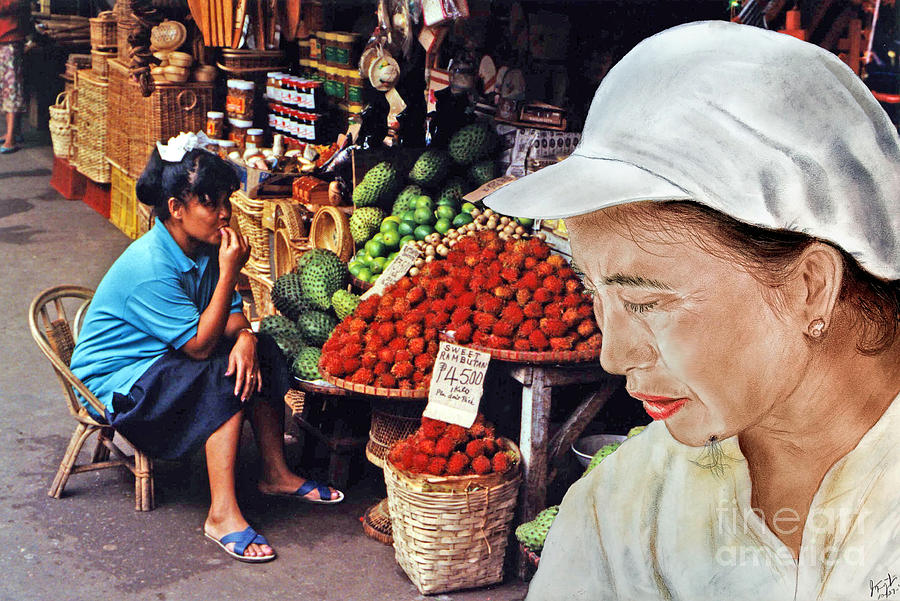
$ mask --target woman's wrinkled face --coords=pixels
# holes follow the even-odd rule
[[[231,204],[226,194],[222,197],[215,201],[193,197],[186,201],[182,221],[182,225],[186,233],[193,239],[216,246],[222,241],[221,228],[229,225],[231,214]]]
[[[621,222],[627,219],[627,210],[613,221],[603,211],[566,220],[575,262],[586,274],[586,286],[594,292],[596,317],[603,336],[601,362],[606,371],[627,376],[627,391],[641,402],[651,418],[664,420],[673,437],[685,444],[699,447],[714,437],[720,440],[738,434],[761,420],[793,389],[800,377],[804,354],[798,338],[763,294],[763,285],[734,263],[708,253],[679,233],[630,232]]]

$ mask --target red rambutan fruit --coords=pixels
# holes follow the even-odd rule
[[[447,459],[443,457],[432,457],[429,462],[427,467],[426,472],[430,474],[439,476],[444,474],[447,466]]]
[[[395,362],[399,363],[402,362],[411,362],[413,358],[412,353],[406,348],[395,351]]]
[[[417,371],[413,373],[413,374],[411,379],[416,389],[420,389],[424,386],[426,378],[425,374],[421,371]]]
[[[386,307],[379,307],[376,313],[374,318],[376,322],[392,321],[394,314],[392,307],[388,306]]]
[[[491,348],[500,349],[508,349],[512,346],[512,342],[511,338],[493,334],[489,335],[485,345]]]
[[[528,289],[524,289],[520,288],[516,292],[515,298],[517,303],[520,307],[524,307],[526,305],[531,301],[532,297],[532,291]]]
[[[493,456],[497,452],[498,448],[497,442],[495,438],[491,437],[489,438],[483,438],[484,451],[487,456]],[[488,430],[485,428],[485,432]]]
[[[520,276],[519,270],[512,268],[506,268],[501,269],[500,276],[508,282],[513,283],[517,282]]]
[[[511,287],[503,285],[493,288],[493,295],[498,299],[507,300],[513,298],[513,291]]]
[[[380,362],[388,363],[392,363],[394,360],[395,351],[394,351],[389,348],[382,347],[377,353],[378,358]]]
[[[455,328],[455,341],[461,344],[466,344],[472,340],[473,328],[472,324],[468,323],[464,323]]]
[[[416,452],[412,458],[412,462],[410,471],[416,473],[420,473],[426,470],[430,461],[430,457],[424,453]]]
[[[403,332],[403,336],[408,339],[412,339],[421,336],[423,329],[421,324],[415,323],[410,323],[404,328]]]
[[[501,312],[501,320],[510,324],[513,328],[521,323],[524,318],[524,314],[521,308],[516,304],[507,304]],[[499,335],[505,335],[504,333]]]
[[[489,332],[498,319],[489,313],[479,311],[474,313],[472,319],[473,323],[477,329],[483,332]]]
[[[541,287],[534,291],[534,296],[533,294],[534,301],[543,304],[550,302],[553,298],[553,293],[546,288]]]
[[[377,354],[373,351],[366,351],[361,355],[360,359],[362,367],[370,369],[374,367],[378,362],[378,358]]]
[[[456,424],[448,424],[448,425],[443,435],[453,440],[457,444],[468,442],[468,433],[466,429]]]
[[[394,286],[400,291],[404,292],[408,292],[413,286],[411,279],[407,277],[404,277],[397,281]]]
[[[454,452],[447,461],[446,472],[450,475],[461,475],[469,464],[469,456],[459,452]]]
[[[399,379],[405,379],[411,377],[415,370],[415,369],[412,363],[404,360],[403,362],[395,363],[390,371],[392,375]]]
[[[519,328],[517,332],[517,336],[521,338],[527,338],[532,332],[538,328],[539,324],[538,319],[528,319],[523,321]]]
[[[423,337],[416,337],[408,340],[408,348],[410,352],[413,356],[417,356],[422,354],[424,352],[426,343]]]
[[[357,317],[353,317],[350,322],[348,328],[350,332],[364,332],[368,327],[367,321]]]
[[[472,313],[471,309],[467,307],[460,307],[451,312],[449,324],[451,329],[458,329],[459,326],[467,322]]]
[[[580,336],[586,339],[593,335],[597,330],[596,323],[592,320],[585,320],[578,323],[576,330]]]
[[[545,349],[549,346],[549,342],[546,337],[541,330],[537,329],[530,333],[528,338],[531,345],[534,350],[541,351]]]
[[[491,461],[483,455],[479,455],[472,460],[471,466],[473,471],[477,474],[481,475],[490,473],[492,470],[492,465]]]
[[[556,254],[550,254],[545,261],[545,262],[550,265],[555,269],[559,269],[568,265],[565,258],[560,255]]]
[[[506,320],[501,318],[494,325],[492,332],[494,335],[508,338],[512,336],[515,330],[515,325]]]
[[[373,383],[374,379],[374,375],[371,369],[363,367],[354,372],[349,379],[351,382],[365,385],[369,385]]]
[[[539,259],[531,256],[527,256],[522,266],[526,269],[532,269],[539,263]]]
[[[548,290],[555,295],[561,293],[564,287],[563,281],[558,277],[554,275],[549,275],[543,279],[542,286]]]
[[[544,306],[544,316],[548,318],[558,319],[561,320],[563,313],[563,308],[561,303],[557,302],[552,302]]]
[[[341,356],[346,357],[353,357],[358,356],[363,352],[363,348],[360,344],[356,343],[350,343],[340,348],[338,352]]]
[[[513,342],[513,349],[517,351],[521,351],[526,352],[532,350],[529,341],[525,338],[516,338]]]
[[[484,454],[484,445],[481,439],[477,439],[471,441],[467,443],[465,450],[466,455],[473,459],[478,456]]]
[[[530,302],[523,308],[523,312],[525,317],[532,318],[539,318],[543,316],[544,312],[542,303],[535,300]]]
[[[390,362],[380,361],[372,368],[373,373],[376,377],[390,372],[391,366]]]
[[[411,305],[415,305],[422,301],[425,297],[425,292],[423,288],[417,286],[412,288],[408,291],[406,295],[406,299]]]
[[[423,337],[427,343],[437,339],[439,332],[437,328],[433,327],[426,327],[423,331]]]
[[[504,453],[497,453],[493,456],[492,463],[492,467],[494,472],[501,473],[505,472],[510,467],[511,463],[510,457],[507,453],[503,452]]]
[[[446,429],[448,424],[445,422],[431,418],[425,417],[423,415],[421,422],[421,430],[426,437],[430,439],[439,439]]]
[[[517,288],[523,289],[522,288],[534,291],[540,286],[540,281],[537,275],[534,271],[527,271],[520,279],[517,283]]]
[[[479,346],[488,346],[488,340],[490,336],[487,332],[484,332],[479,330],[475,330],[472,335],[472,343]]]
[[[540,328],[548,337],[560,337],[566,334],[568,327],[561,319],[547,317],[540,320]]]
[[[542,279],[552,274],[556,269],[549,263],[545,261],[540,263],[535,267],[535,271],[538,277]]]
[[[566,292],[572,294],[581,293],[583,289],[582,283],[576,279],[570,278],[564,280],[564,288]]]
[[[470,291],[463,294],[458,297],[456,302],[456,306],[466,308],[472,309],[475,305],[476,298],[476,294]]]
[[[432,367],[434,364],[435,359],[429,355],[424,353],[417,356],[414,361],[414,364],[416,368],[423,371]]]
[[[435,455],[445,457],[449,457],[457,443],[449,437],[445,436],[441,436],[437,441],[435,447]]]
[[[342,359],[341,366],[339,370],[343,376],[344,375],[351,374],[358,370],[362,365],[360,358],[356,357],[348,357]]]
[[[575,336],[571,335],[566,335],[568,336],[554,337],[550,338],[550,345],[552,350],[560,351],[565,350],[571,350],[573,347],[575,339]]]
[[[427,438],[420,441],[417,445],[418,451],[426,454],[432,457],[435,453],[435,443],[436,441],[432,438]]]
[[[376,377],[375,382],[375,387],[386,388],[395,388],[397,384],[397,380],[389,373],[385,373]]]

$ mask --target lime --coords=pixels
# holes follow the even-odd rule
[[[451,220],[444,218],[440,218],[434,225],[434,230],[442,235],[446,233],[451,227]]]
[[[515,220],[521,225],[525,227],[532,227],[534,224],[534,219],[521,217],[516,217]]]
[[[385,222],[393,222],[399,225],[399,224],[401,220],[399,216],[393,215],[389,215],[383,219],[382,224]]]
[[[476,207],[473,203],[469,202],[464,202],[461,206],[461,211],[462,211],[468,214],[472,212],[471,211],[475,209]]]
[[[427,236],[435,231],[430,225],[422,224],[415,228],[414,234],[417,240],[424,240],[426,236]]]
[[[401,221],[415,221],[414,214],[414,209],[412,209],[402,213],[401,217]]]
[[[373,260],[373,264],[372,269],[373,273],[381,273],[390,261],[389,261],[388,257],[378,257]]]
[[[434,211],[434,202],[431,197],[426,195],[418,196],[415,202],[415,208],[418,209],[424,208],[430,211]]]
[[[357,273],[355,277],[360,280],[368,282],[372,277],[373,274],[369,268],[363,268]]]
[[[395,251],[388,255],[387,260],[388,258],[387,264],[390,264],[399,254],[399,252]]]
[[[391,231],[396,232],[399,226],[399,220],[397,221],[390,220],[385,219],[381,224],[379,232],[383,234]]]
[[[385,245],[382,241],[376,240],[374,238],[365,243],[365,250],[370,257],[375,258],[380,257],[385,255],[386,251]]]
[[[397,230],[390,230],[383,233],[383,242],[386,247],[394,249],[398,248],[400,241],[401,237]]]
[[[452,221],[452,226],[457,228],[470,223],[474,221],[473,217],[467,212],[463,211],[454,217]]]
[[[439,220],[444,219],[449,221],[453,219],[457,213],[453,205],[438,205],[435,211],[435,215]]]
[[[357,277],[359,272],[360,271],[365,268],[364,264],[355,261],[348,264],[348,271],[352,276]]]
[[[414,216],[416,223],[421,225],[423,224],[430,225],[435,222],[435,218],[433,213],[433,209],[431,209],[424,207],[419,207],[414,211]]]
[[[404,235],[400,240],[400,245],[399,243],[400,248],[401,248],[407,244],[408,242],[412,242],[416,241],[416,239],[414,235]]]
[[[383,243],[383,233],[379,232],[372,236],[371,240],[373,240],[377,242]],[[376,255],[371,255],[374,256]]]
[[[418,224],[413,220],[404,220],[400,222],[397,232],[403,237],[412,235],[415,228]]]

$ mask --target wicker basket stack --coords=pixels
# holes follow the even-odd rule
[[[108,137],[107,132],[108,95],[108,84],[88,70],[80,70],[76,77],[76,96],[75,111],[77,115],[77,124],[74,140],[74,161],[78,171],[96,183],[110,183],[110,167],[106,158]]]
[[[72,135],[72,116],[70,98],[69,92],[62,92],[57,96],[55,104],[49,106],[49,127],[54,155],[59,158],[67,160],[70,158]]]
[[[432,594],[495,584],[502,580],[505,552],[516,505],[520,474],[518,461],[504,474],[489,474],[482,476],[431,476],[401,472],[386,460],[384,470],[396,560],[422,594]],[[508,447],[519,451],[512,442],[506,441]]]

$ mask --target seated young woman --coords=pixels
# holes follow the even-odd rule
[[[136,185],[138,200],[155,208],[156,222],[149,232],[131,244],[111,267],[99,285],[87,313],[71,363],[72,370],[105,405],[109,423],[139,449],[154,458],[173,459],[184,457],[204,446],[212,500],[203,533],[238,561],[261,562],[276,558],[271,545],[246,522],[235,497],[235,467],[243,418],[248,415],[263,462],[258,487],[262,494],[287,495],[309,502],[328,504],[343,501],[343,493],[293,473],[286,463],[283,446],[283,397],[289,385],[289,370],[272,338],[255,334],[243,313],[241,299],[235,288],[239,272],[249,257],[249,241],[229,227],[231,212],[229,198],[240,182],[227,162],[196,146],[196,138],[184,133],[166,146],[158,145]]]

